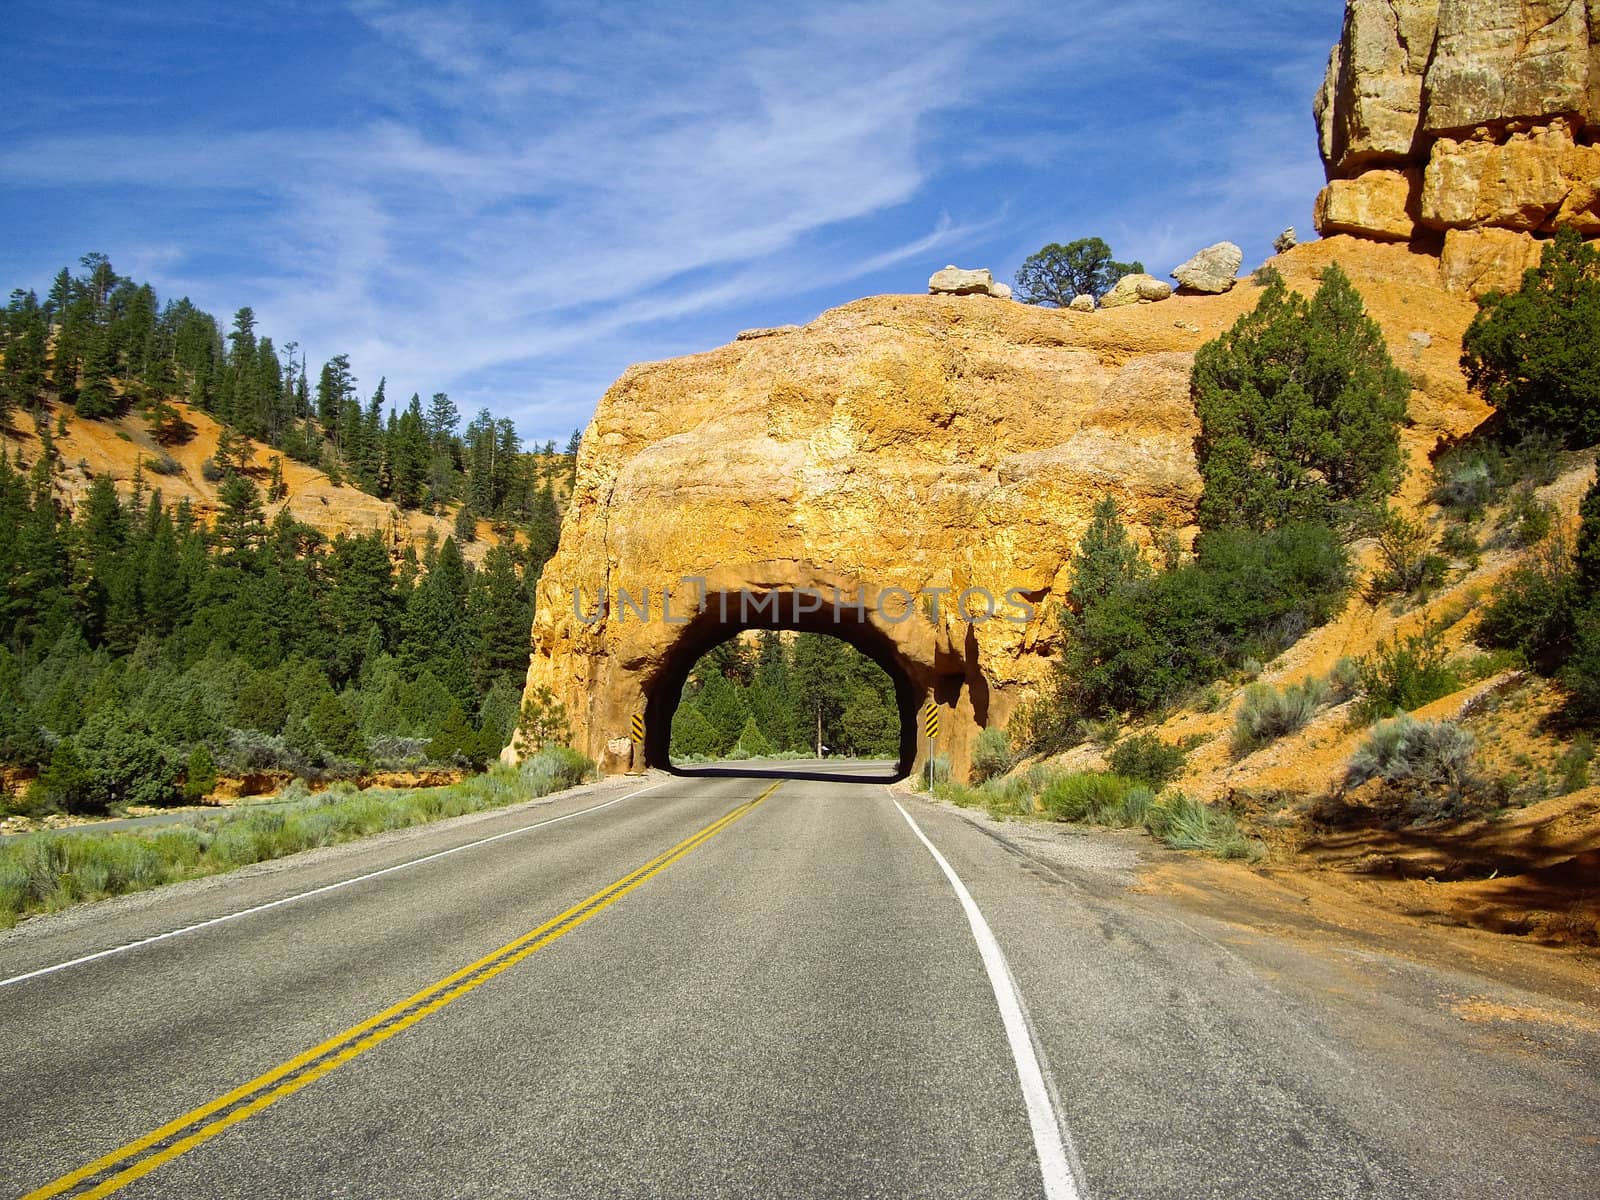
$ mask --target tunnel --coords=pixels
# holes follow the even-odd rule
[[[748,629],[789,630],[835,637],[861,652],[886,671],[894,687],[900,735],[896,774],[900,778],[910,772],[917,758],[919,739],[918,711],[931,692],[914,681],[893,640],[866,617],[858,606],[834,603],[825,592],[803,591],[771,591],[754,597],[748,591],[708,593],[698,613],[683,626],[656,673],[645,681],[645,725],[644,764],[674,770],[670,755],[672,721],[690,673],[704,653]]]

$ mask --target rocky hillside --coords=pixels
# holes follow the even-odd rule
[[[182,444],[159,446],[137,409],[118,419],[85,420],[57,404],[46,403],[44,410],[60,466],[55,477],[56,494],[69,513],[97,476],[110,475],[122,495],[131,494],[136,468],[148,489],[159,489],[170,504],[188,498],[196,513],[209,522],[218,507],[218,483],[206,479],[201,465],[216,453],[221,427],[204,412],[175,400],[172,404],[195,432]],[[240,439],[251,447],[249,472],[265,490],[273,457],[279,458],[288,496],[265,506],[269,520],[284,508],[296,519],[330,537],[380,532],[396,556],[411,545],[420,555],[430,538],[440,543],[454,532],[455,505],[435,516],[419,510],[406,510],[347,484],[336,484],[324,472],[283,456],[266,445]],[[33,422],[25,413],[14,413],[9,427],[0,425],[0,444],[31,466],[40,452],[40,441]],[[478,563],[499,537],[489,521],[477,521],[477,540],[462,547],[465,558]],[[65,431],[56,434],[64,417]]]

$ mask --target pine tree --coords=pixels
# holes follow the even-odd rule
[[[1389,358],[1379,326],[1367,316],[1350,279],[1335,265],[1325,269],[1318,292],[1309,304],[1277,277],[1265,289],[1255,309],[1197,352],[1190,385],[1202,429],[1194,444],[1204,485],[1198,516],[1202,528],[1242,527],[1263,531],[1303,520],[1342,526],[1377,511],[1398,482],[1402,464],[1397,429],[1405,414],[1410,382]]]
[[[1126,528],[1121,521],[1113,497],[1105,496],[1096,505],[1091,522],[1080,542],[1071,564],[1072,578],[1071,595],[1076,606],[1081,609],[1101,600],[1121,586],[1148,578],[1151,570],[1129,537]]]

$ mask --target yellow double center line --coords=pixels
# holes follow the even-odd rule
[[[443,1008],[584,923],[753,810],[781,785],[780,781],[639,868],[524,935],[368,1019],[213,1100],[24,1196],[21,1200],[40,1200],[57,1196],[105,1197],[348,1063],[427,1016]]]

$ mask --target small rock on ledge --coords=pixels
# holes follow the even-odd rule
[[[1123,277],[1100,301],[1101,308],[1110,308],[1142,302],[1152,302],[1164,300],[1171,296],[1173,289],[1170,285],[1147,274],[1134,274]]]
[[[793,324],[781,325],[783,326],[754,328],[741,331],[736,336],[737,341],[754,340],[769,337],[791,334],[799,331],[801,326]]]
[[[1097,306],[1095,298],[1088,294],[1077,294],[1068,305],[1071,310],[1081,312],[1094,312]]]
[[[949,265],[934,274],[930,278],[928,286],[930,294],[987,295],[1002,299],[1010,299],[1011,291],[1009,285],[994,282],[991,271],[985,268],[968,270]]]

